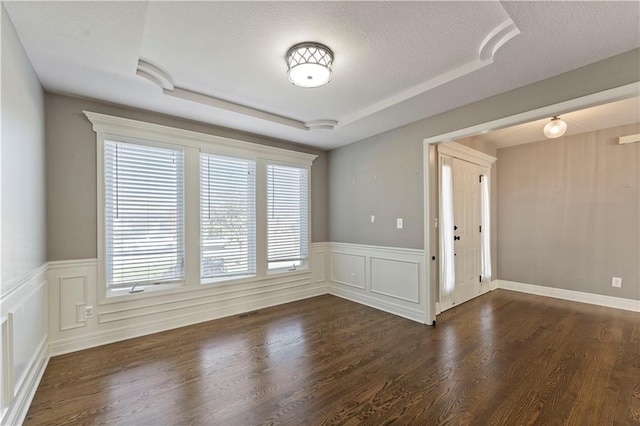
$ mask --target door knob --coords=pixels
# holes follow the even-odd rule
[[[454,236],[454,240],[460,240],[460,236]]]

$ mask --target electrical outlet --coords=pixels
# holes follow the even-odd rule
[[[616,277],[612,277],[611,284],[612,287],[621,288],[622,284],[622,278]]]
[[[93,318],[93,306],[89,305],[84,308],[84,318],[87,319]]]
[[[356,283],[356,275],[355,273],[351,273],[350,278],[351,283]]]
[[[370,219],[371,223],[374,223],[375,221],[375,215],[371,215]]]
[[[396,225],[397,229],[403,229],[403,219],[401,218],[397,218],[396,221]]]

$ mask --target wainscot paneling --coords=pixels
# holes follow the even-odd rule
[[[48,361],[47,310],[48,300],[46,275],[47,265],[45,264],[35,270],[7,292],[0,295],[0,345],[0,373],[2,386],[0,386],[0,424],[22,424]]]
[[[317,275],[310,270],[276,275],[259,280],[188,286],[181,288],[100,299],[98,295],[97,263],[95,259],[73,261],[49,262],[49,349],[52,356],[175,328],[324,294],[328,291],[323,274]],[[322,264],[324,253],[317,253],[312,250],[312,263]],[[85,307],[91,307],[92,316],[85,319]]]
[[[365,289],[365,271],[366,255],[355,254],[333,251],[331,253],[331,282],[359,289]]]
[[[330,261],[325,267],[329,272],[328,293],[335,295],[422,323],[430,323],[430,319],[426,274],[425,256],[423,250],[396,248],[340,243],[325,243],[315,248],[318,252],[322,251],[326,253],[324,259]]]

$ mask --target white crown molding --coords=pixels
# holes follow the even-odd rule
[[[340,120],[321,119],[304,122],[248,106],[201,93],[188,90],[174,85],[173,81],[169,74],[157,67],[139,58],[136,74],[148,80],[160,88],[163,94],[189,101],[268,121],[302,130],[332,130],[349,124],[369,116],[426,92],[491,64],[498,49],[521,32],[510,18],[492,30],[480,44],[477,58],[432,78],[409,89],[374,103],[362,109],[348,114]]]

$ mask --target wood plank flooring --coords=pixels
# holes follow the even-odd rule
[[[502,425],[617,425],[640,424],[640,314],[505,291],[497,290],[439,315],[437,328],[422,325],[329,295],[261,310],[256,314],[222,319],[52,358],[27,416],[26,425],[61,424],[180,425],[337,424]]]

